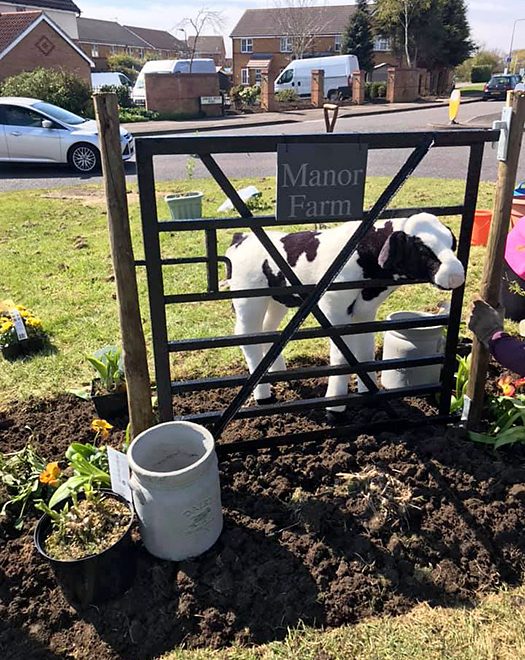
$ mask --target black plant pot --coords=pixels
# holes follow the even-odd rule
[[[23,357],[32,355],[39,352],[44,348],[45,344],[44,340],[39,337],[33,337],[28,339],[17,342],[1,349],[2,355],[4,358],[10,361]]]
[[[131,505],[121,496],[107,490],[101,491],[125,504],[132,513],[132,518],[129,525],[124,534],[115,544],[98,555],[94,555],[77,560],[58,560],[47,555],[44,549],[45,541],[51,530],[51,520],[46,513],[37,524],[34,535],[34,543],[39,553],[49,562],[66,598],[75,608],[80,609],[84,608],[91,604],[101,603],[118,597],[131,587],[136,573],[136,553],[131,536],[131,530],[133,522],[133,512]]]
[[[15,343],[4,347],[1,349],[2,355],[5,359],[10,361],[15,360],[22,356],[23,354],[19,343]]]
[[[128,407],[127,392],[125,388],[121,391],[107,394],[96,394],[98,379],[92,381],[91,396],[98,416],[103,419],[114,418],[127,413]]]

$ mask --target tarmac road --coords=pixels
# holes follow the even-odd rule
[[[427,130],[448,124],[448,111],[446,107],[413,110],[392,114],[383,114],[355,117],[342,111],[336,127],[336,132],[360,131],[372,132],[391,131]],[[29,189],[77,186],[86,183],[101,183],[101,176],[79,176],[69,171],[68,167],[16,164],[0,164],[0,192]],[[415,172],[415,176],[464,180],[467,166],[468,148],[457,147],[436,149],[430,152]],[[275,154],[234,154],[216,157],[228,176],[233,178],[274,175],[276,168]],[[205,133],[208,135],[243,135],[325,133],[324,120],[308,120],[291,124],[222,130]],[[463,105],[460,110],[459,121],[469,127],[480,125],[487,127],[500,115],[503,102],[480,102]],[[368,175],[392,176],[408,156],[410,150],[383,150],[369,152]],[[163,156],[155,158],[155,173],[157,180],[186,179],[186,156]],[[488,144],[485,149],[482,173],[482,180],[495,181],[497,169],[496,151]],[[136,170],[134,162],[129,162],[125,164],[128,182],[136,181]],[[517,180],[525,180],[525,140]],[[196,162],[194,178],[210,176],[200,162]]]

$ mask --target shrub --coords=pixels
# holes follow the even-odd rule
[[[133,104],[131,99],[129,87],[125,85],[104,85],[99,88],[99,92],[112,92],[116,93],[119,107],[122,108],[131,108]]]
[[[296,102],[300,99],[294,89],[286,89],[280,91],[275,94],[275,99],[279,102],[285,103],[288,102]]]
[[[153,111],[149,111],[143,108],[131,107],[133,108],[126,108],[120,109],[119,114],[119,121],[124,123],[128,123],[146,121],[155,120],[159,119],[159,113]]]
[[[258,100],[260,96],[260,87],[256,85],[252,86],[247,86],[239,85],[232,88],[230,92],[230,95],[234,103],[239,106],[248,105],[254,105]]]
[[[492,74],[492,66],[488,64],[484,65],[473,66],[471,72],[471,83],[488,82]]]
[[[2,83],[0,90],[1,96],[10,96],[33,97],[56,105],[77,114],[92,115],[91,92],[90,84],[77,76],[63,70],[38,68],[9,77]]]
[[[122,53],[123,54],[113,54],[108,56],[107,61],[109,70],[123,73],[133,82],[135,82],[142,67],[143,63],[141,60]]]
[[[366,82],[365,85],[365,98],[368,99],[373,100],[377,98],[386,98],[386,82]]]

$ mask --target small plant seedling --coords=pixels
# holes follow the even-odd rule
[[[122,353],[121,349],[115,346],[107,346],[94,353],[86,358],[98,374],[99,378],[98,388],[103,392],[108,393],[122,390],[125,386],[125,380]]]

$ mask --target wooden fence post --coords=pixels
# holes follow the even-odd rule
[[[515,92],[508,95],[507,102],[512,108],[512,116],[508,140],[507,160],[499,162],[492,221],[490,231],[480,290],[480,297],[492,306],[497,306],[500,301],[500,292],[505,248],[510,219],[513,195],[515,185],[525,120],[525,92]],[[468,425],[470,426],[480,421],[484,400],[484,393],[489,355],[488,351],[474,336],[469,380],[467,394],[471,402],[468,417]]]
[[[111,249],[116,285],[127,388],[129,413],[132,437],[151,426],[153,421],[150,384],[145,341],[141,320],[133,251],[130,231],[125,176],[120,140],[117,98],[116,93],[99,93],[94,95],[94,99],[100,142],[102,166],[108,214],[108,223]]]

